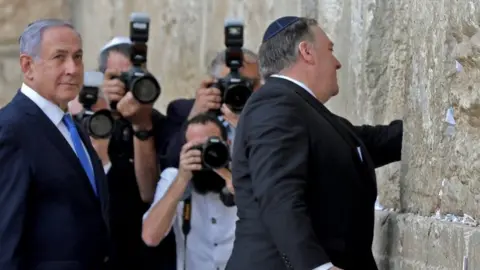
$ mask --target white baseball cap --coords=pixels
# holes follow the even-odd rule
[[[115,37],[108,42],[104,46],[100,51],[100,53],[102,53],[108,49],[115,46],[125,44],[125,45],[129,45],[132,44],[130,38],[122,36],[118,36],[116,37]]]

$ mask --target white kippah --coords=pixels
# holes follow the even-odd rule
[[[132,44],[130,38],[121,36],[116,36],[118,37],[115,37],[106,44],[100,51],[100,53],[102,53],[108,49],[115,46],[123,44],[129,45]]]

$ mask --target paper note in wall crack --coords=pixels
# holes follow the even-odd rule
[[[449,107],[447,110],[446,114],[445,121],[446,122],[450,125],[456,125],[456,122],[454,118],[454,112],[452,107]]]
[[[462,72],[463,70],[463,66],[457,61],[455,61],[456,65],[456,68],[457,72]]]

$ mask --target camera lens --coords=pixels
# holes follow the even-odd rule
[[[211,143],[207,145],[204,149],[203,154],[203,162],[211,168],[215,169],[224,167],[228,164],[229,158],[229,151],[228,146],[223,143],[219,142],[215,142],[217,143]]]
[[[139,78],[134,84],[131,90],[134,96],[139,102],[144,103],[152,103],[157,99],[160,94],[160,90],[157,83],[155,81],[148,77],[142,77],[144,78]]]
[[[93,137],[104,138],[110,136],[113,130],[114,126],[114,120],[109,111],[107,110],[102,110],[97,112],[88,118],[88,128],[89,132]]]
[[[241,84],[237,84],[232,86],[226,90],[225,94],[224,101],[230,108],[233,112],[237,113],[241,111],[249,98],[250,97],[252,92],[250,88],[245,85]]]

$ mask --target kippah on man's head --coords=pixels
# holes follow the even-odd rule
[[[271,23],[266,30],[264,35],[263,38],[262,42],[265,42],[273,37],[282,31],[290,25],[300,20],[300,17],[294,16],[286,16],[278,19]]]
[[[132,43],[129,37],[120,36],[116,36],[104,45],[100,51],[100,53],[102,53],[111,48],[120,45],[128,45],[132,44]]]

